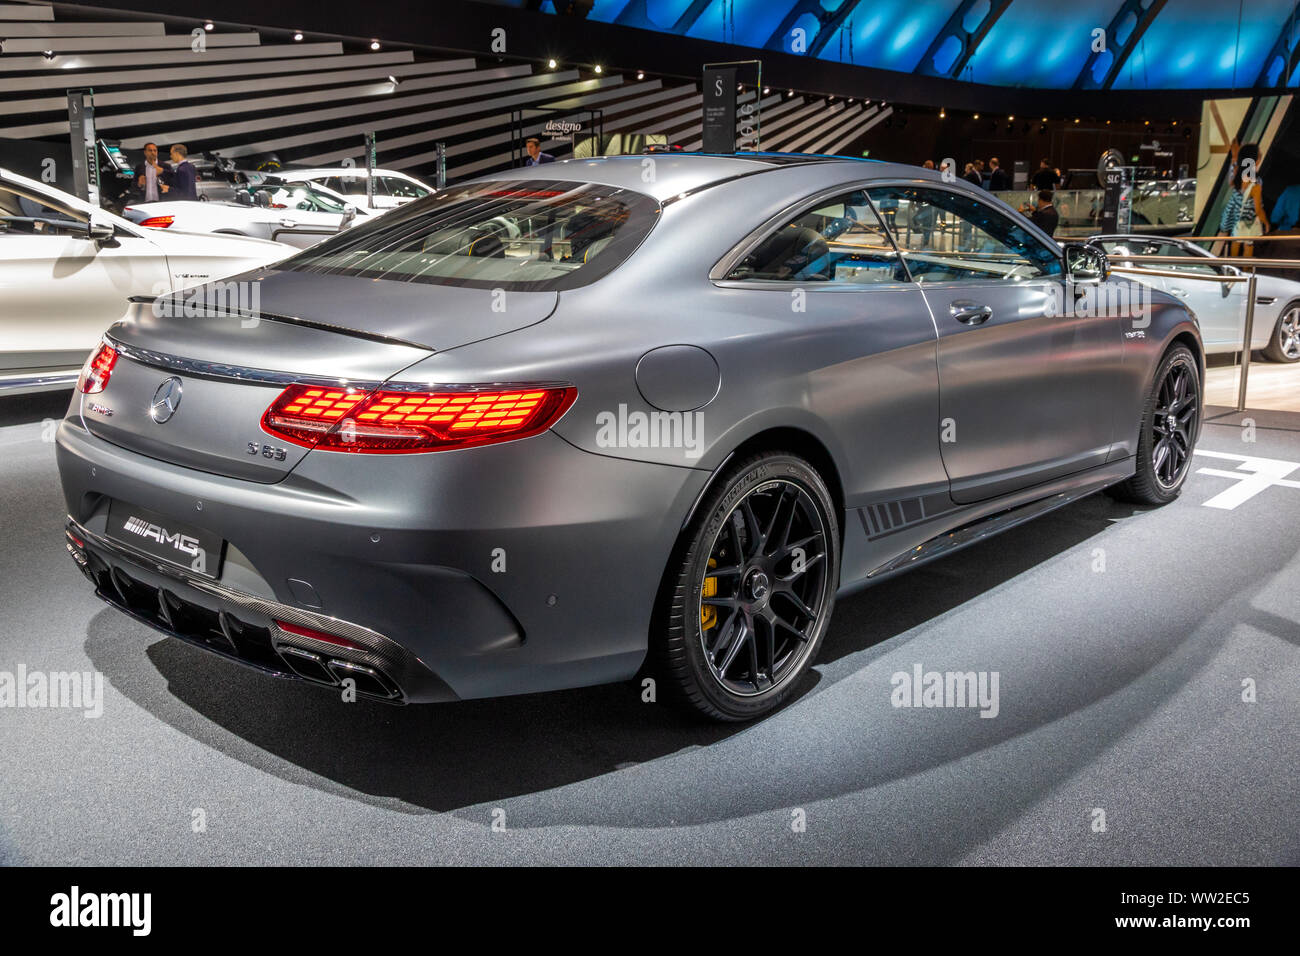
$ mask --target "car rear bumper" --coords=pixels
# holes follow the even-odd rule
[[[167,635],[278,677],[299,678],[330,686],[340,686],[345,678],[353,679],[358,695],[393,702],[453,700],[457,696],[406,648],[368,628],[231,589],[155,561],[145,555],[92,532],[69,517],[65,533],[69,553],[102,600]]]
[[[551,432],[515,442],[429,455],[357,456],[315,451],[282,482],[265,484],[199,472],[126,450],[88,433],[82,424],[75,407],[58,431],[57,453],[71,530],[84,544],[71,548],[103,599],[164,632],[273,673],[338,677],[338,663],[371,667],[398,690],[391,699],[415,702],[498,696],[604,683],[633,677],[644,659],[655,597],[681,523],[708,478],[703,470],[637,462],[582,451]],[[125,547],[108,535],[108,505],[113,500],[141,506],[220,535],[227,547],[219,578],[207,579]],[[361,649],[342,655],[336,646],[305,641],[274,624],[278,620],[347,638]],[[225,631],[243,625],[251,629],[242,646]]]

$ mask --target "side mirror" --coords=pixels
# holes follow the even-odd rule
[[[1075,281],[1105,281],[1110,275],[1110,265],[1107,255],[1095,246],[1082,243],[1066,243],[1064,247],[1065,265],[1069,277]]]
[[[113,224],[99,217],[92,213],[87,225],[87,239],[101,245],[109,243],[114,239],[115,231]]]
[[[340,225],[340,230],[348,228],[352,225],[357,216],[357,209],[355,205],[349,204],[345,204],[344,210]]]

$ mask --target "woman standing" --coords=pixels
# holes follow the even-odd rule
[[[1268,220],[1264,210],[1261,182],[1258,175],[1259,149],[1257,144],[1240,145],[1235,139],[1230,147],[1233,158],[1232,191],[1224,207],[1219,224],[1219,234],[1228,236],[1259,237],[1270,231]],[[1233,243],[1229,254],[1235,256],[1250,256],[1253,251],[1253,243]]]

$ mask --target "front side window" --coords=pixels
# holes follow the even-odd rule
[[[914,280],[923,283],[962,281],[1016,281],[1062,274],[1059,252],[1045,244],[1011,218],[973,197],[947,190],[906,186],[887,186],[868,189],[868,193],[905,258]]]
[[[660,205],[647,195],[606,185],[550,180],[501,180],[458,185],[404,206],[321,243],[282,263],[280,268],[297,271],[486,288],[545,291],[575,288],[600,278],[631,255],[658,219]]]
[[[87,220],[85,216],[53,203],[39,194],[21,189],[0,185],[0,236],[63,235],[77,235],[84,238],[86,234]]]
[[[863,191],[855,190],[818,203],[770,233],[741,259],[728,275],[728,279],[828,283],[840,285],[868,285],[908,281],[899,256]]]
[[[393,197],[408,199],[418,199],[428,195],[430,191],[416,183],[396,177],[377,177],[378,183],[382,184],[385,193]]]

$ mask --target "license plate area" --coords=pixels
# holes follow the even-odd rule
[[[218,535],[151,510],[114,499],[108,507],[107,535],[114,541],[159,561],[211,579],[220,577],[226,542]]]

